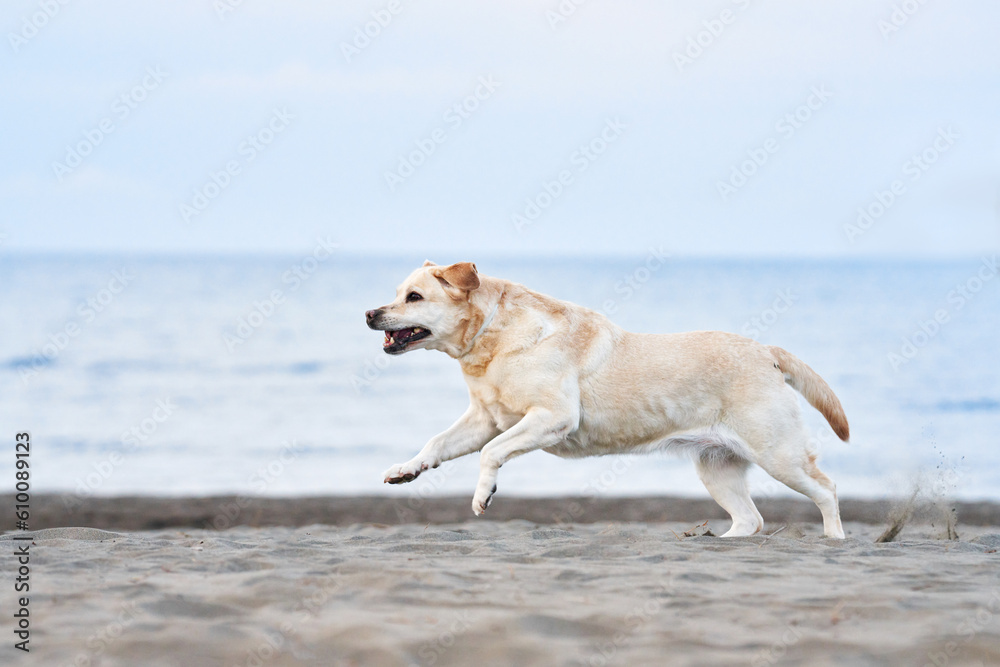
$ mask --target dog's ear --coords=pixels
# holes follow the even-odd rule
[[[433,266],[437,266],[436,263],[435,263],[430,260],[425,260],[425,261],[422,266],[424,267]]]
[[[460,262],[443,268],[435,272],[434,275],[451,286],[466,291],[476,290],[480,285],[480,282],[475,264],[470,262]]]

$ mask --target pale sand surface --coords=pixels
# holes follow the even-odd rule
[[[794,523],[773,536],[730,539],[682,536],[693,524],[604,522],[555,526],[523,521],[472,521],[450,524],[240,527],[221,532],[189,528],[114,534],[87,528],[56,528],[37,532],[31,550],[32,651],[15,662],[27,665],[824,665],[996,665],[1000,657],[1000,527],[960,527],[961,541],[940,540],[938,527],[908,526],[895,544],[873,544],[883,526],[849,523],[847,541],[824,540],[817,524]],[[3,609],[10,610],[14,561],[0,557]],[[9,611],[1,625],[5,644],[11,643]],[[724,520],[707,524],[717,534],[728,526]],[[4,664],[13,664],[11,647],[3,646]],[[5,540],[0,552],[13,551]]]

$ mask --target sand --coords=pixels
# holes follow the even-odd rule
[[[195,528],[111,533],[91,528],[56,528],[35,532],[32,548],[32,652],[20,662],[41,665],[800,665],[1000,665],[1000,528],[959,526],[961,541],[940,539],[941,527],[907,526],[893,544],[872,543],[885,526],[847,522],[847,541],[822,539],[818,523],[790,523],[773,535],[725,540],[701,534],[724,531],[728,522],[715,520],[699,527],[683,522],[601,522],[548,525],[523,520],[473,521],[444,524],[372,524],[247,527],[218,531]],[[4,609],[10,609],[13,558],[0,558]],[[10,644],[9,621],[1,624]]]

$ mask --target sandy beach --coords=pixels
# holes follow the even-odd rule
[[[847,521],[847,541],[823,539],[818,523],[794,521],[767,526],[773,534],[726,540],[711,536],[726,530],[726,521],[688,522],[601,521],[552,524],[510,519],[460,522],[237,527],[222,531],[183,527],[128,532],[79,527],[36,530],[31,547],[31,664],[60,665],[786,665],[993,665],[1000,661],[1000,527],[959,525],[960,540],[945,540],[940,526],[922,522],[907,525],[894,543],[874,544],[884,525]],[[13,558],[0,559],[0,578],[13,579]],[[554,513],[565,501],[534,501]]]

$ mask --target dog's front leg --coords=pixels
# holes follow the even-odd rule
[[[483,514],[497,488],[496,483],[499,468],[510,459],[537,449],[541,449],[559,443],[577,426],[579,418],[570,411],[557,412],[547,409],[531,408],[517,424],[492,440],[481,450],[480,475],[472,505],[473,512],[477,515]]]
[[[384,483],[397,484],[408,482],[414,479],[427,469],[437,467],[444,462],[479,450],[500,432],[489,414],[479,405],[473,402],[464,414],[447,430],[433,437],[414,458],[405,463],[392,466],[384,475]]]

